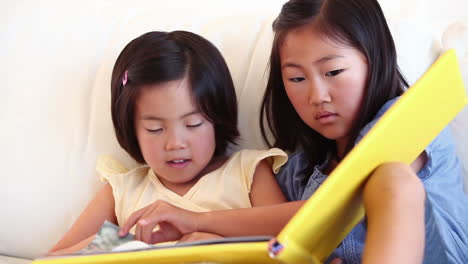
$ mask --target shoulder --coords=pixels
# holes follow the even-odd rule
[[[287,162],[280,170],[276,175],[276,178],[284,194],[287,196],[288,200],[300,200],[304,191],[306,179],[310,176],[305,174],[305,170],[309,164],[305,152],[301,150],[299,150],[290,155]]]
[[[96,171],[101,175],[101,179],[102,177],[106,178],[111,175],[120,174],[125,173],[129,171],[123,164],[113,157],[109,155],[103,155],[98,158],[96,165]]]
[[[459,161],[456,155],[455,147],[450,128],[446,127],[425,150],[428,157],[426,164],[418,173],[419,178],[422,180],[427,194],[426,207],[426,232],[433,232],[437,229],[443,243],[434,238],[427,241],[429,249],[431,246],[438,247],[443,244],[444,250],[448,252],[447,256],[457,259],[462,263],[466,263],[460,260],[466,258],[466,254],[468,247],[468,231],[466,217],[468,214],[468,197],[463,190],[463,182],[462,169]]]
[[[111,156],[100,156],[97,162],[96,170],[100,177],[101,181],[106,182],[115,190],[122,186],[134,186],[145,179],[148,172],[149,167],[145,165],[139,166],[135,168],[130,170],[125,167],[122,163],[115,159]]]
[[[461,178],[461,168],[457,156],[453,137],[452,136],[450,127],[447,126],[438,134],[424,150],[427,156],[427,160],[425,164],[418,173],[419,178],[424,181],[435,175],[448,174],[446,177],[451,178]],[[371,122],[368,123],[360,132],[355,142],[357,144],[370,130],[378,121],[382,116],[400,97],[393,98],[395,99],[390,100],[383,105]]]
[[[372,120],[362,128],[355,142],[356,145],[370,130],[377,122],[390,107],[401,97],[396,97],[386,102],[379,110]]]
[[[288,160],[282,168],[280,172],[281,173],[292,173],[296,174],[298,172],[303,170],[308,166],[308,162],[306,154],[303,150],[299,150],[289,155]]]
[[[261,164],[263,164],[271,169],[276,173],[279,169],[282,166],[286,163],[288,159],[288,155],[282,150],[278,148],[272,148],[267,150],[247,149],[241,150],[233,154],[228,161],[229,163],[238,162],[243,167],[255,167]]]
[[[461,179],[461,169],[458,158],[456,152],[454,140],[452,136],[450,127],[447,127],[443,129],[433,141],[427,146],[425,150],[427,157],[427,161],[424,167],[418,172],[418,176],[424,181],[435,175],[445,175],[444,178],[451,178],[453,177]]]
[[[238,151],[234,153],[231,157],[242,156],[257,157],[261,157],[280,156],[286,156],[287,158],[287,154],[282,150],[278,148],[273,148],[264,150],[258,149],[243,149]]]

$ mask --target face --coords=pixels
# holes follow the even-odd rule
[[[199,178],[204,169],[209,165],[215,150],[215,133],[213,125],[203,117],[192,98],[189,82],[185,79],[172,81],[166,83],[146,86],[142,88],[136,102],[135,121],[136,134],[142,154],[146,162],[158,176],[159,180],[168,188],[176,192],[192,186]]]
[[[339,154],[344,151],[351,128],[361,104],[366,85],[368,68],[366,60],[362,53],[356,49],[326,38],[315,30],[313,26],[308,25],[287,33],[280,49],[280,57],[283,83],[287,94],[293,106],[303,121],[310,127],[328,139],[336,140]]]

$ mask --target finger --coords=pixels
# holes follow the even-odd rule
[[[136,224],[135,227],[135,234],[134,239],[137,240],[141,241],[141,229],[142,227],[140,225]]]
[[[158,213],[158,203],[153,203],[151,207],[146,210],[142,217],[141,216],[137,223],[137,227],[141,227],[139,229],[139,239],[144,242],[147,243],[151,243],[151,237],[154,229],[159,223],[156,221],[149,221],[154,218],[152,216],[159,214]]]
[[[342,260],[338,258],[336,258],[329,264],[342,264]]]
[[[169,241],[174,241],[179,239],[183,236],[182,234],[176,227],[169,223],[165,222],[161,222],[160,224],[160,228],[165,234],[165,238]]]
[[[141,209],[136,211],[131,215],[130,216],[125,223],[120,229],[119,234],[120,237],[127,235],[129,231],[137,222],[144,213],[147,208],[148,207],[145,207]]]
[[[175,228],[179,231],[184,234],[195,232],[197,230],[191,230],[190,228],[186,227],[187,223],[187,213],[180,209],[174,206],[162,203],[158,203],[157,214],[156,212],[150,215],[144,219],[147,223],[158,224],[165,222],[169,224],[174,228]]]
[[[153,204],[151,204],[143,208],[144,209],[142,213],[135,223],[135,240],[138,240],[143,241],[142,238],[142,232],[145,222],[146,224],[145,220],[142,220],[146,217],[148,217],[148,212],[152,212],[153,210]]]
[[[162,222],[159,224],[160,228],[158,231],[152,233],[151,243],[153,244],[158,243],[172,241],[178,240],[182,238],[182,233],[179,232],[175,227],[170,224],[165,222]]]
[[[159,243],[172,241],[167,238],[165,233],[164,232],[164,231],[159,230],[155,232],[153,232],[152,237],[152,244],[156,244]]]
[[[177,245],[179,243],[185,242],[190,240],[190,238],[188,238],[192,235],[190,234],[185,234],[187,235],[183,235],[182,238],[181,238],[177,241]]]

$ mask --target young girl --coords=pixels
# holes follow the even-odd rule
[[[197,231],[211,232],[226,235],[276,234],[275,221],[285,223],[307,199],[314,193],[340,161],[369,130],[383,113],[395,102],[408,86],[397,65],[395,46],[381,8],[376,0],[290,0],[283,7],[273,26],[275,33],[270,59],[270,73],[261,110],[274,137],[272,145],[293,152],[288,162],[277,175],[277,179],[288,199],[295,202],[249,209],[211,212],[199,214],[177,209],[166,204],[151,215],[127,222],[120,232],[124,234],[133,224],[148,228],[142,232],[150,232],[152,226],[162,221],[172,224],[166,230],[157,231],[158,236],[178,230],[181,234]],[[410,166],[392,163],[380,166],[372,173],[363,190],[363,199],[367,218],[356,226],[333,253],[328,261],[338,258],[345,263],[446,263],[468,263],[468,200],[463,191],[461,172],[450,133],[447,127]],[[261,126],[265,140],[266,129],[262,118]]]
[[[227,158],[226,151],[230,143],[234,143],[239,134],[237,127],[237,102],[232,80],[225,61],[217,49],[205,39],[193,33],[182,31],[167,32],[149,32],[133,40],[123,49],[114,66],[111,83],[111,106],[112,118],[118,142],[135,160],[144,165],[129,171],[110,158],[104,158],[98,161],[97,170],[107,183],[96,195],[71,228],[49,253],[69,253],[81,249],[91,242],[105,219],[119,225],[125,223],[132,213],[146,215],[156,208],[157,204],[151,204],[157,200],[162,200],[189,210],[200,212],[223,209],[244,208],[281,203],[286,201],[272,174],[287,160],[286,154],[277,148],[266,151],[242,150]],[[217,234],[193,233],[181,238],[185,240],[209,238]],[[138,227],[134,231],[136,239],[147,241],[151,238]]]

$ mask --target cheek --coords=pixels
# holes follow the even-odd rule
[[[193,139],[193,144],[199,149],[205,151],[214,151],[216,144],[214,128],[210,123],[210,125],[205,127],[198,132]]]
[[[137,139],[140,149],[141,152],[145,160],[147,161],[151,159],[154,159],[155,156],[161,156],[153,154],[161,149],[161,147],[162,143],[153,135],[141,131],[137,131]]]
[[[306,96],[300,89],[296,89],[289,87],[285,87],[286,95],[287,95],[289,100],[297,111],[298,111],[298,106],[301,105],[306,98]]]
[[[338,104],[343,105],[345,109],[341,109],[347,113],[352,116],[356,115],[362,103],[363,98],[365,90],[365,85],[364,81],[360,80],[349,80],[344,82],[340,85],[341,87],[341,91],[339,94],[339,98],[335,98],[340,101]]]
[[[143,136],[138,138],[138,142],[143,156],[144,156],[145,160],[147,160],[151,154],[156,149],[155,146],[156,145],[154,140],[151,140],[151,138],[146,136]]]

